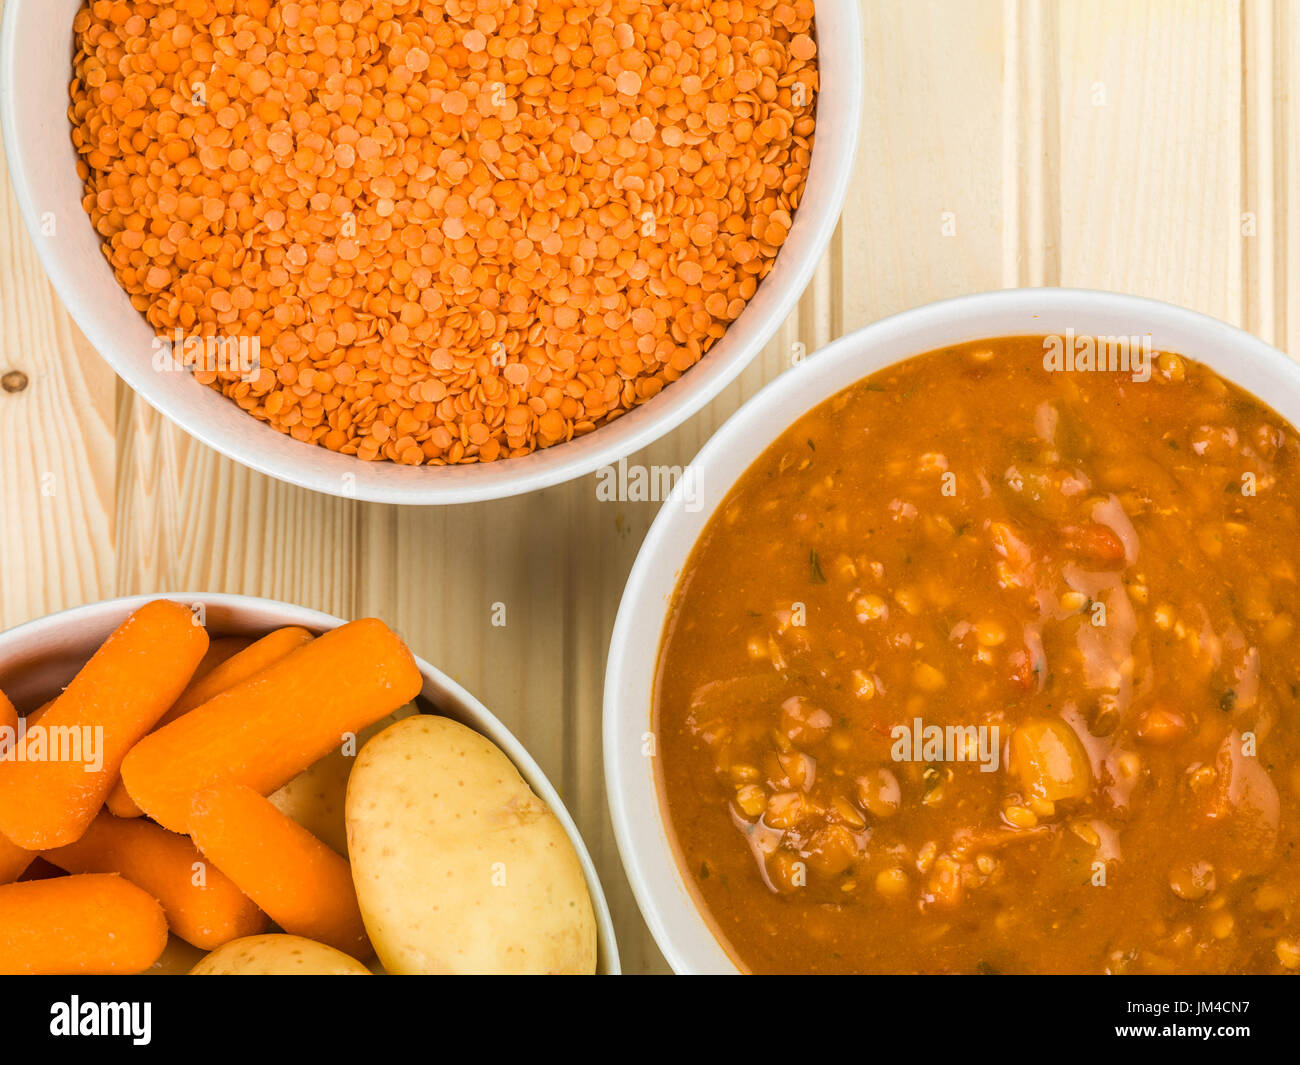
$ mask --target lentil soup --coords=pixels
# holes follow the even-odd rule
[[[895,365],[839,393],[798,420],[747,470],[710,520],[680,577],[660,649],[654,710],[660,790],[680,860],[720,938],[741,966],[755,972],[1272,973],[1300,968],[1300,719],[1300,664],[1296,652],[1300,438],[1277,413],[1198,363],[1170,352],[1153,355],[1149,377],[1109,371],[1046,372],[1047,337],[1016,337],[939,350]]]

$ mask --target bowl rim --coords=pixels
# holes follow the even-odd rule
[[[633,809],[632,795],[643,800],[646,776],[637,772],[628,741],[653,732],[653,689],[636,693],[645,704],[627,708],[621,701],[630,662],[650,644],[657,663],[667,615],[681,570],[674,568],[679,552],[666,544],[701,484],[710,484],[707,470],[732,452],[744,459],[740,472],[715,491],[711,486],[703,507],[696,506],[699,526],[680,562],[684,564],[702,532],[738,479],[781,433],[823,401],[849,385],[840,383],[807,402],[796,390],[814,389],[810,376],[839,364],[864,363],[854,381],[957,340],[914,343],[900,357],[873,359],[873,352],[904,344],[908,338],[996,315],[1124,317],[1132,320],[1139,335],[1158,329],[1198,335],[1196,350],[1179,352],[1205,362],[1209,351],[1230,350],[1242,369],[1263,366],[1276,375],[1293,377],[1300,391],[1300,363],[1247,331],[1197,311],[1155,299],[1096,289],[1042,287],[994,290],[961,295],[903,310],[843,335],[769,382],[717,429],[691,462],[695,475],[681,478],[662,506],[639,549],[620,600],[607,657],[602,710],[603,750],[607,801],[617,847],[636,902],[661,952],[675,972],[744,972],[742,964],[723,943],[714,922],[681,865],[677,845],[665,813],[657,768],[650,775],[650,810]],[[1032,334],[1034,330],[982,330],[976,324],[965,340]],[[651,579],[673,570],[670,597],[661,602],[651,589]],[[1272,402],[1240,384],[1235,370],[1214,366],[1214,370],[1272,407]],[[674,922],[687,918],[690,943],[684,943]],[[670,899],[663,885],[669,881],[677,891]],[[701,932],[711,938],[701,946],[696,940]],[[654,630],[647,630],[645,617],[654,617]]]
[[[585,843],[561,796],[525,747],[487,707],[459,683],[412,651],[424,683],[421,696],[433,686],[442,698],[453,704],[457,717],[502,750],[532,789],[557,817],[578,857],[592,903],[597,929],[599,974],[620,975],[621,963],[612,917],[600,878]],[[319,634],[347,623],[346,619],[318,610],[275,599],[230,593],[177,592],[123,596],[74,606],[30,620],[0,632],[0,668],[5,667],[11,645],[26,641],[43,642],[48,632],[65,632],[81,624],[115,624],[148,602],[161,599],[233,611],[252,612],[276,616],[280,625],[299,625]]]
[[[19,47],[17,25],[36,0],[7,0],[0,29],[0,122],[10,174],[24,224],[47,275],[63,305],[99,356],[142,400],[195,439],[242,466],[288,484],[342,498],[407,505],[449,505],[513,497],[583,477],[632,454],[673,431],[715,399],[755,359],[785,321],[808,286],[836,230],[854,171],[860,137],[865,61],[861,44],[861,16],[856,3],[832,2],[816,15],[835,23],[834,37],[855,42],[843,52],[845,65],[832,90],[837,128],[842,128],[835,153],[819,155],[814,144],[812,166],[825,159],[828,180],[820,204],[801,203],[794,226],[804,219],[809,237],[802,259],[787,260],[771,301],[745,330],[752,334],[722,361],[702,362],[659,394],[666,399],[656,407],[654,399],[578,438],[513,459],[501,460],[502,473],[453,472],[497,467],[498,463],[412,468],[358,460],[337,464],[313,454],[317,450],[339,459],[353,459],[307,443],[284,457],[259,444],[263,434],[205,424],[184,424],[182,410],[171,411],[156,374],[149,371],[146,360],[125,356],[114,339],[119,310],[95,307],[79,298],[79,276],[87,268],[59,257],[38,231],[39,208],[24,143],[20,142],[14,57]],[[779,253],[766,281],[772,279],[782,261]],[[750,304],[728,331],[755,310]],[[276,430],[250,419],[250,429]],[[818,108],[828,92],[823,84],[818,91]]]

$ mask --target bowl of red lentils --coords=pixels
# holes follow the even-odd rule
[[[208,446],[261,473],[329,494],[404,504],[458,503],[520,494],[588,474],[660,438],[711,401],[769,341],[807,284],[835,228],[851,177],[862,104],[861,30],[856,3],[837,0],[735,0],[698,5],[624,0],[407,0],[170,0],[8,0],[0,42],[0,120],[22,214],[53,284],[89,341],[140,396]]]

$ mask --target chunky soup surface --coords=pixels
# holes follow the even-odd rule
[[[932,352],[880,373],[835,396],[798,421],[748,470],[707,526],[682,576],[661,649],[655,711],[662,790],[683,864],[732,955],[753,972],[1285,972],[1300,968],[1300,668],[1296,641],[1300,443],[1294,429],[1263,404],[1190,359],[1158,353],[1146,382],[1120,371],[1045,371],[1043,337],[1018,337]]]

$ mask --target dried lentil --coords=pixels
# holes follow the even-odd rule
[[[274,3],[268,0],[89,1],[78,14],[70,113],[86,209],[103,240],[103,252],[135,306],[159,332],[259,337],[262,371],[246,382],[237,371],[198,367],[194,376],[283,433],[344,453],[414,465],[476,462],[516,456],[584,434],[657,394],[697,362],[748,303],[785,240],[804,185],[812,147],[817,79],[812,0],[717,0],[693,5],[635,0],[369,0]]]

